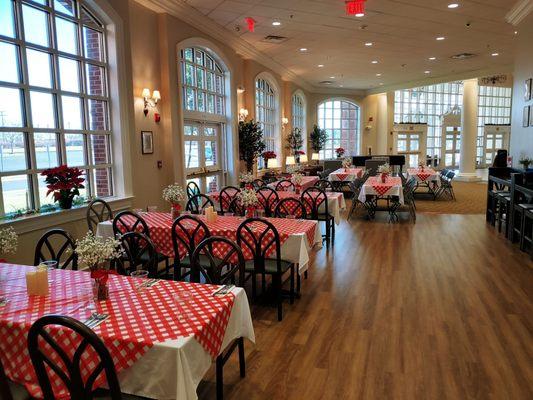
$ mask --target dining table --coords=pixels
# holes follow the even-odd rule
[[[110,274],[108,280],[108,300],[93,301],[91,272],[55,269],[48,271],[49,287],[47,296],[27,295],[26,273],[34,271],[35,267],[2,263],[0,269],[0,359],[10,380],[23,385],[34,398],[42,398],[42,393],[29,356],[27,338],[30,327],[40,317],[51,314],[68,316],[84,323],[101,339],[112,357],[122,392],[153,399],[174,400],[197,400],[196,388],[213,362],[235,340],[242,337],[255,343],[255,336],[246,292],[241,288],[234,288],[226,295],[214,295],[221,286],[162,280],[155,280],[144,287],[142,278]],[[69,356],[73,356],[79,342],[77,334],[65,327],[53,326],[47,331]],[[53,373],[50,380],[57,399],[69,394],[64,383]],[[88,376],[97,358],[93,351],[84,355],[81,370],[83,376]],[[42,350],[59,366],[63,365],[51,347],[43,346]],[[99,375],[92,388],[106,387],[105,375]],[[91,323],[94,312],[102,317],[96,325]]]
[[[407,169],[408,176],[412,176],[416,181],[415,194],[428,194],[432,196],[435,201],[437,194],[438,186],[440,182],[440,173],[431,168],[427,167],[419,168],[411,168]],[[425,188],[428,190],[421,192],[419,191],[420,188]]]
[[[314,186],[319,180],[319,176],[304,176],[302,177],[301,186],[301,190],[303,191],[310,187]],[[276,189],[278,184],[281,181],[276,181],[269,183],[267,186],[273,189]],[[292,181],[290,177],[286,179]]]
[[[335,183],[339,182],[340,183],[346,183],[354,181],[358,178],[362,177],[364,172],[362,168],[340,168],[329,174],[328,178],[330,182]]]
[[[274,218],[266,218],[272,223],[279,233],[282,259],[297,264],[300,275],[307,271],[311,248],[322,248],[322,235],[318,221],[309,220]],[[149,228],[149,234],[158,252],[171,258],[175,257],[171,234],[173,221],[169,213],[157,212],[140,213]],[[208,221],[204,215],[196,215],[201,220],[205,222],[212,236],[224,236],[236,242],[237,229],[246,218],[235,216],[217,216],[215,221]],[[102,237],[114,237],[112,221],[104,221],[97,225],[96,235]],[[242,249],[246,260],[252,260],[253,256],[245,245]]]

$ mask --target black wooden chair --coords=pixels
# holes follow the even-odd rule
[[[34,265],[38,265],[43,261],[57,261],[57,269],[67,269],[78,270],[78,258],[75,252],[76,246],[75,242],[71,235],[62,229],[53,229],[46,232],[38,241],[35,249],[34,260]]]
[[[326,244],[334,243],[335,239],[335,225],[334,216],[329,213],[327,193],[318,187],[310,187],[303,192],[301,196],[302,203],[305,205],[307,212],[307,218],[310,219],[325,222],[326,232],[323,236],[326,240]]]
[[[31,327],[28,334],[28,351],[45,400],[51,400],[55,398],[47,368],[51,369],[69,391],[70,399],[89,399],[98,398],[99,394],[103,394],[102,398],[106,398],[111,400],[142,399],[142,397],[122,394],[112,358],[106,346],[94,332],[81,322],[70,317],[58,315],[47,315],[37,320]],[[76,350],[71,356],[63,346],[61,342],[56,340],[52,332],[58,329],[72,331],[80,340]],[[82,376],[83,366],[85,362],[83,355],[89,350],[95,353],[98,357],[97,363],[89,369],[93,371],[86,377]],[[93,387],[95,381],[102,372],[105,376],[108,389],[104,390]],[[62,365],[55,364],[50,355],[51,350],[62,360]],[[42,349],[47,344],[47,351]]]
[[[29,394],[23,385],[20,385],[10,381],[7,377],[4,370],[1,360],[0,361],[0,400],[30,400],[31,398]]]
[[[281,259],[281,245],[278,231],[273,224],[265,219],[257,218],[251,218],[244,221],[237,229],[237,241],[240,247],[249,250],[253,256],[253,260],[247,261],[245,265],[245,272],[251,274],[252,282],[252,297],[256,298],[256,275],[262,276],[262,293],[265,294],[266,284],[266,275],[271,275],[274,289],[276,294],[276,299],[278,315],[278,321],[282,321],[283,276],[289,271],[290,288],[289,295],[291,305],[294,301],[295,291],[295,264]]]
[[[113,220],[113,230],[115,238],[120,238],[120,236],[129,232],[137,232],[145,235],[150,239],[150,230],[145,220],[141,216],[134,212],[127,210],[118,213]],[[166,263],[164,271],[158,271],[158,276],[164,275],[165,277],[169,277],[170,271],[170,261],[168,256],[157,252],[157,265],[162,262]]]
[[[256,191],[257,197],[259,202],[264,209],[266,217],[271,217],[274,215],[275,207],[279,200],[279,196],[277,192],[269,187],[265,186],[257,190]]]
[[[113,214],[111,208],[108,203],[101,199],[98,198],[91,201],[88,205],[86,216],[88,227],[91,232],[95,234],[98,223],[113,219]]]
[[[187,201],[185,209],[193,214],[201,214],[204,209],[208,207],[214,207],[214,203],[207,195],[203,194],[198,194],[193,196]]]
[[[209,229],[205,223],[196,216],[190,216],[184,215],[177,218],[173,223],[171,232],[174,254],[174,280],[184,280],[190,274],[191,264],[191,256],[199,243],[211,235]],[[208,260],[202,253],[199,257],[199,261],[202,265],[206,265]]]
[[[319,179],[315,184],[314,186],[319,188],[325,191],[333,191],[334,189],[331,181],[330,181],[326,179]]]
[[[231,213],[236,216],[244,216],[246,212],[246,210],[242,205],[240,200],[238,197],[234,197],[236,198],[233,198],[229,205],[228,209],[225,213]]]
[[[196,282],[200,282],[200,276],[208,283],[220,285],[237,282],[236,277],[238,273],[238,286],[244,287],[244,257],[241,248],[233,241],[227,238],[218,236],[211,236],[202,241],[196,248],[192,256],[192,270],[191,277],[195,277]],[[245,376],[245,362],[244,339],[241,337],[234,341],[225,351],[216,358],[216,396],[217,400],[223,400],[223,370],[224,366],[236,348],[238,347],[240,375],[243,379]],[[201,260],[202,257],[207,257],[208,263],[206,266]]]
[[[305,219],[307,216],[305,205],[298,199],[289,197],[281,200],[277,203],[275,210],[275,217],[280,218],[286,218],[289,216],[299,219]]]
[[[264,180],[257,178],[258,179],[254,179],[252,184],[254,188],[256,190],[266,186],[266,184]]]
[[[186,191],[188,199],[196,195],[201,194],[201,191],[198,185],[193,181],[189,181],[186,187]]]
[[[220,191],[219,196],[219,203],[220,211],[223,216],[224,212],[225,212],[229,210],[229,206],[232,200],[236,197],[239,192],[240,194],[240,189],[236,187],[232,186],[226,186]]]
[[[148,271],[150,278],[156,278],[158,275],[158,256],[153,243],[147,235],[137,232],[128,232],[120,236],[120,241],[122,249],[124,252],[123,256],[117,261],[117,270],[120,274],[128,276],[134,271],[140,269]]]
[[[363,203],[358,199],[360,194],[361,189],[364,183],[363,179],[361,178],[354,179],[356,180],[350,182],[349,185],[351,193],[351,201],[352,201],[350,210],[347,219],[350,219],[355,212],[357,208],[358,205],[361,205],[366,208],[365,204]]]
[[[282,179],[277,183],[275,188],[277,192],[278,191],[295,191],[295,184],[291,181],[287,179]]]

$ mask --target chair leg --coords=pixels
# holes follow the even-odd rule
[[[218,356],[216,360],[216,399],[219,400],[223,400],[223,369],[224,363],[223,358],[222,356]]]
[[[291,267],[290,274],[291,272],[290,281],[290,304],[293,304],[294,302],[294,297],[295,279],[295,275],[294,277],[295,271],[294,264],[292,264]]]
[[[300,275],[301,274],[297,273],[296,280],[296,293],[298,293],[299,295],[301,288],[301,280]],[[305,273],[304,274],[305,276]]]
[[[256,280],[256,276],[255,272],[252,272],[252,298],[255,302],[257,295],[257,287],[256,289],[257,284]]]
[[[335,221],[332,219],[330,223],[330,225],[332,232],[332,236],[331,241],[332,239],[332,244],[334,244],[335,240]]]
[[[326,218],[325,224],[326,226],[326,245],[329,246],[330,242],[330,226],[329,219]]]
[[[277,291],[276,295],[277,299],[278,321],[282,321],[282,284],[281,275],[277,275],[275,279],[276,283],[277,284],[275,284]]]
[[[244,378],[246,373],[245,370],[246,370],[245,365],[245,360],[244,341],[244,337],[243,339],[242,337],[238,339],[238,343],[239,361],[240,374],[241,378]]]

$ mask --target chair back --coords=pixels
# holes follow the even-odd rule
[[[326,179],[321,179],[317,181],[314,186],[319,188],[325,191],[329,190],[333,190],[333,187],[332,182]]]
[[[278,191],[295,191],[295,186],[293,182],[287,179],[281,179],[276,185],[275,190]]]
[[[214,209],[214,204],[212,200],[208,196],[204,194],[197,194],[189,198],[186,205],[185,209],[193,214],[201,214],[204,209],[208,207],[213,207]]]
[[[303,203],[299,199],[295,198],[288,197],[281,200],[277,203],[275,210],[275,217],[280,218],[285,218],[288,216],[292,216],[299,219],[305,219],[307,216],[307,212],[305,207]]]
[[[262,207],[264,208],[266,217],[272,217],[274,214],[274,210],[276,205],[279,200],[279,196],[277,192],[269,187],[265,186],[266,187],[262,187],[256,191],[258,200]]]
[[[219,285],[231,282],[238,285],[240,287],[244,287],[245,271],[245,260],[241,249],[235,242],[228,238],[220,236],[210,236],[202,241],[196,248],[191,257],[191,281],[196,282],[201,282],[201,276],[208,283]],[[200,254],[209,260],[209,266],[200,264]],[[236,273],[239,277],[237,282],[235,278]]]
[[[120,241],[123,252],[123,256],[117,261],[118,265],[117,270],[120,274],[128,276],[132,272],[141,269],[148,271],[150,278],[156,278],[157,274],[158,258],[155,246],[147,235],[137,232],[128,232],[120,236]]]
[[[246,210],[242,204],[241,205],[241,201],[239,197],[234,197],[236,198],[233,198],[229,205],[228,209],[225,213],[233,213],[233,215],[238,216],[244,216],[246,212]]]
[[[56,261],[58,265],[56,268],[78,270],[78,258],[75,252],[76,246],[75,242],[71,235],[62,229],[53,229],[46,232],[38,241],[35,249],[34,260],[34,265],[38,265],[41,261]]]
[[[236,187],[232,186],[225,186],[220,192],[219,198],[220,210],[223,215],[224,211],[228,211],[230,203],[237,195],[240,191],[240,189]]]
[[[254,268],[256,272],[260,273],[265,271],[265,261],[267,257],[276,259],[277,265],[277,272],[281,274],[281,248],[279,234],[274,225],[266,219],[256,218],[250,218],[241,223],[237,230],[237,243],[246,252],[250,252],[253,256],[254,264]]]
[[[91,232],[95,234],[98,223],[109,220],[113,219],[112,211],[108,203],[101,199],[98,198],[91,201],[88,206],[86,216],[88,227]]]
[[[374,176],[378,173],[378,169],[380,166],[388,163],[388,158],[386,159],[374,159],[366,160],[365,163],[365,169],[369,172],[370,176]]]
[[[108,398],[112,400],[121,400],[122,396],[112,357],[103,342],[94,332],[81,322],[67,316],[55,315],[47,315],[37,320],[31,327],[28,334],[28,351],[42,391],[44,399],[56,399],[49,374],[52,370],[56,377],[60,379],[68,390],[71,399],[88,400],[93,398],[93,384],[102,372],[105,376],[109,389]],[[55,333],[72,337],[68,346],[63,345],[64,341],[57,341]],[[88,351],[97,357],[90,357],[91,362],[96,359],[95,365],[89,365],[84,356]],[[59,357],[61,364],[54,361]],[[81,371],[88,371],[86,377]]]
[[[119,236],[128,232],[137,232],[142,233],[149,237],[149,228],[147,224],[143,218],[138,214],[132,211],[127,210],[118,213],[113,220],[113,231],[116,238],[120,237]]]
[[[9,386],[9,382],[4,370],[1,360],[0,361],[0,399],[5,400],[13,400],[13,397]]]
[[[314,219],[318,219],[319,214],[320,214],[319,210],[323,207],[323,212],[327,217],[329,214],[327,196],[325,191],[317,187],[310,187],[303,192],[301,196],[301,200],[305,207],[307,212],[307,218]]]
[[[254,179],[252,184],[253,186],[256,190],[258,189],[266,186],[266,184],[264,180],[257,178],[258,179]]]
[[[198,185],[193,181],[187,182],[186,191],[188,199],[196,195],[201,194],[201,191]]]

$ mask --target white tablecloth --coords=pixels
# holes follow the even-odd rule
[[[156,344],[144,354],[142,358],[118,375],[121,390],[125,393],[156,399],[167,400],[197,400],[196,388],[210,367],[213,361],[207,351],[192,337],[181,338]],[[235,299],[221,349],[225,349],[232,341],[240,337],[244,337],[255,343],[255,337],[246,292],[241,288],[234,288]]]
[[[434,170],[430,168],[424,168],[424,170],[423,171],[419,169],[413,168],[407,170],[409,176],[414,176],[417,182],[421,183],[426,182],[433,182],[438,183],[440,182],[440,178],[439,173]]]
[[[340,215],[340,211],[346,209],[346,204],[343,193],[331,192],[327,192],[328,202],[328,212],[334,216],[335,222],[338,226],[341,220]]]
[[[375,176],[373,177],[369,177],[367,181],[363,185],[360,192],[358,199],[362,202],[366,202],[366,197],[370,195],[383,197],[384,196],[395,196],[399,197],[400,204],[404,204],[403,188],[402,185],[401,178],[397,177],[390,177],[386,179],[392,180],[394,184],[388,191],[384,194],[379,193],[373,186],[380,185],[379,176]]]
[[[341,168],[329,174],[329,180],[332,182],[349,182],[353,181],[357,178],[362,176],[364,170],[360,168],[352,168],[344,169],[346,168]]]

